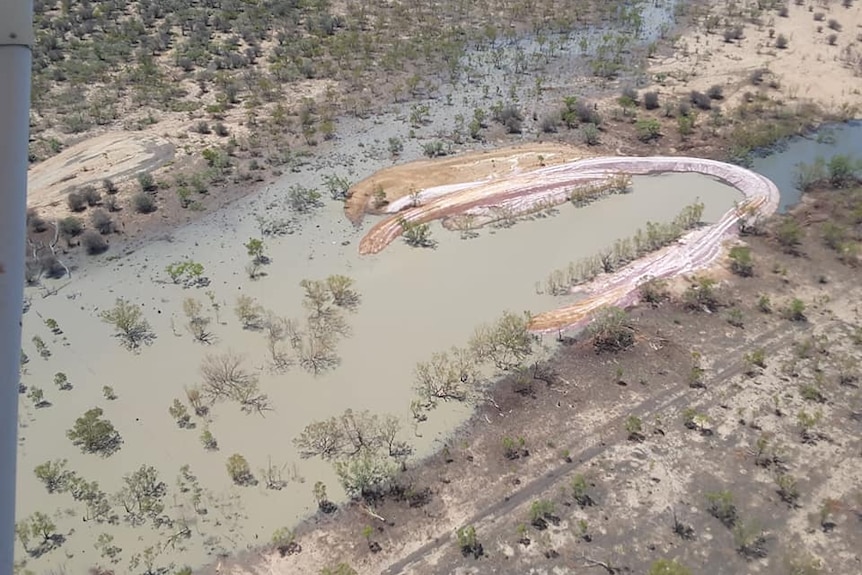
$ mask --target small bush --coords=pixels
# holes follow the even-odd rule
[[[661,127],[659,121],[653,118],[646,119],[641,119],[636,122],[637,138],[643,142],[649,142],[660,137],[661,133],[660,132]]]
[[[710,110],[712,106],[711,100],[709,96],[697,90],[693,90],[690,94],[690,102],[702,110]]]
[[[119,190],[117,185],[110,179],[107,178],[102,181],[102,185],[106,194],[113,195],[117,194]]]
[[[211,133],[210,127],[207,121],[203,120],[197,122],[192,129],[197,133],[206,135]]]
[[[510,116],[506,121],[504,125],[505,125],[507,133],[512,134],[518,134],[522,133],[522,120],[514,116]]]
[[[828,28],[837,32],[840,32],[842,29],[842,25],[835,19],[830,19],[827,24]]]
[[[622,107],[634,107],[638,105],[639,101],[638,93],[636,89],[630,86],[624,88],[618,101]]]
[[[148,214],[154,212],[156,209],[156,204],[153,198],[145,193],[141,192],[132,197],[132,205],[135,212],[143,214]]]
[[[707,95],[710,99],[715,100],[721,100],[724,98],[723,89],[722,85],[715,84],[710,87],[707,91]]]
[[[34,233],[40,233],[45,231],[48,227],[47,221],[43,218],[35,208],[29,208],[26,217],[27,227]]]
[[[121,210],[121,206],[120,206],[116,196],[111,195],[107,197],[104,203],[105,208],[110,212],[117,212]]]
[[[653,278],[640,284],[639,289],[642,301],[650,304],[655,307],[664,301],[670,299],[670,293],[667,286],[667,282],[664,280]]]
[[[750,80],[753,85],[757,86],[762,84],[768,71],[767,69],[761,68],[753,71],[750,76]]]
[[[111,234],[114,230],[114,222],[108,213],[101,209],[94,210],[90,216],[92,226],[101,234]]]
[[[729,256],[731,260],[731,270],[736,274],[742,277],[749,277],[753,275],[753,261],[750,248],[743,246],[736,246],[730,249]]]
[[[723,33],[723,37],[725,42],[729,43],[735,40],[739,40],[743,39],[744,35],[744,29],[740,24],[731,28],[727,28]]]
[[[833,250],[840,251],[843,247],[848,235],[847,228],[833,222],[826,222],[822,228],[822,236],[824,244]]]
[[[591,105],[587,102],[579,100],[575,104],[575,113],[580,123],[591,123],[597,126],[601,125],[602,120],[595,104]]]
[[[65,237],[69,238],[78,236],[83,232],[84,226],[82,221],[78,218],[73,216],[69,216],[59,221],[59,232]]]
[[[645,109],[650,110],[658,109],[660,107],[659,98],[659,93],[655,91],[645,92],[643,98],[643,102]]]
[[[781,6],[778,11],[779,16],[785,18],[789,16],[789,8],[786,6]]]
[[[785,49],[789,46],[789,41],[787,37],[780,33],[776,39],[775,44],[776,48],[781,49]]]
[[[690,575],[692,574],[691,570],[674,560],[666,559],[659,559],[652,563],[647,575]]]
[[[806,307],[804,302],[797,298],[793,298],[781,311],[781,316],[790,321],[797,322],[804,322],[807,318],[805,314]]]
[[[73,191],[68,194],[67,199],[67,204],[69,208],[72,212],[78,212],[82,211],[87,208],[87,203],[86,199],[82,193],[77,191]]]
[[[582,125],[581,129],[581,133],[584,143],[590,146],[598,145],[600,142],[600,136],[599,131],[596,124],[591,123],[587,123]]]
[[[81,241],[86,251],[90,255],[96,255],[105,252],[108,248],[107,242],[101,234],[94,230],[88,230],[83,233]]]
[[[67,270],[60,261],[54,254],[48,253],[42,255],[39,260],[39,264],[43,273],[49,278],[56,279],[63,277]]]
[[[626,349],[635,343],[635,333],[628,315],[623,309],[616,307],[607,307],[599,311],[593,319],[587,330],[597,352],[610,351],[614,352]]]
[[[707,277],[696,277],[691,285],[683,292],[683,297],[686,307],[693,310],[715,312],[722,304],[716,281]]]
[[[520,133],[523,119],[523,116],[519,108],[516,105],[510,104],[505,106],[502,106],[494,110],[493,116],[496,121],[505,126],[508,133],[513,134]]]
[[[101,195],[94,186],[86,186],[80,191],[83,197],[89,206],[95,206],[101,204]]]
[[[831,33],[827,38],[827,40],[828,44],[833,46],[837,44],[838,35],[835,33]]]
[[[221,137],[225,137],[229,135],[229,130],[225,124],[221,122],[217,122],[214,127],[215,134]]]
[[[155,191],[157,187],[154,177],[149,173],[143,172],[137,175],[137,179],[142,191],[147,192]]]
[[[813,20],[819,22],[824,21],[825,17],[825,13],[821,12],[815,12],[813,15]]]
[[[438,140],[433,141],[424,143],[422,147],[424,155],[430,158],[445,156],[447,154],[447,150],[444,142]]]
[[[827,167],[829,174],[829,180],[831,185],[836,188],[844,188],[856,182],[857,178],[857,170],[853,160],[849,155],[839,154],[832,157],[828,162]]]
[[[723,491],[711,492],[706,494],[708,513],[716,518],[729,528],[733,527],[738,518],[737,509],[730,491],[725,490]]]
[[[803,230],[796,221],[790,218],[785,218],[778,226],[775,232],[775,236],[781,246],[785,252],[793,254],[798,254],[798,249],[802,240]]]
[[[558,130],[558,126],[560,122],[559,114],[554,113],[550,113],[542,118],[540,124],[540,128],[543,133],[556,133]]]

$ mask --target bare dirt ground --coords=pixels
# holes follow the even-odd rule
[[[621,353],[597,353],[588,338],[570,339],[547,365],[510,376],[496,386],[471,421],[441,452],[403,476],[394,492],[383,501],[349,505],[331,516],[319,515],[298,533],[299,553],[285,556],[261,554],[221,565],[222,573],[316,573],[344,562],[360,573],[580,573],[602,568],[608,573],[644,573],[656,559],[674,559],[696,573],[857,573],[862,545],[862,445],[858,431],[862,414],[858,369],[862,346],[858,260],[848,260],[823,244],[824,220],[853,228],[856,245],[862,198],[857,190],[812,193],[792,217],[802,226],[801,242],[789,250],[777,241],[782,218],[772,221],[768,235],[743,238],[754,254],[754,277],[738,277],[722,266],[712,271],[718,304],[711,313],[691,302],[699,281],[691,277],[668,286],[668,300],[629,312],[637,343]],[[459,546],[455,531],[468,525],[476,529],[476,545],[465,551]],[[803,317],[792,317],[789,311],[794,297],[804,302]],[[711,509],[709,498],[721,496],[726,505]]]
[[[155,170],[166,165],[174,156],[174,145],[163,138],[154,134],[127,132],[111,132],[84,140],[67,148],[58,154],[32,167],[29,172],[28,185],[28,206],[41,209],[45,218],[69,213],[65,202],[68,191],[88,185],[93,185],[100,189],[102,180],[111,179],[118,185],[133,179],[139,172]]]
[[[858,106],[860,93],[859,77],[862,72],[862,47],[859,36],[862,25],[862,3],[852,2],[847,6],[837,0],[827,1],[785,2],[787,13],[759,10],[754,2],[717,2],[707,5],[697,24],[678,37],[672,46],[671,54],[651,64],[650,71],[659,84],[659,91],[665,94],[685,95],[692,90],[706,92],[713,84],[724,88],[726,106],[733,107],[754,91],[750,78],[756,70],[767,70],[765,81],[790,101],[813,101],[830,111],[837,111],[844,106]],[[741,38],[726,39],[724,31],[742,26]],[[785,49],[776,46],[781,35],[788,41]]]
[[[593,155],[587,149],[571,145],[545,142],[547,143],[529,143],[470,153],[434,160],[423,160],[400,164],[377,172],[372,176],[357,183],[351,188],[351,196],[345,204],[345,213],[351,221],[359,222],[366,213],[381,213],[375,205],[374,193],[381,189],[385,195],[385,203],[390,203],[411,193],[429,188],[479,180],[504,178],[518,172],[527,171],[540,167],[554,165]]]

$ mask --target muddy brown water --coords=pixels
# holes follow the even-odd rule
[[[48,494],[32,473],[35,466],[49,459],[67,458],[69,467],[110,493],[120,489],[122,476],[145,464],[155,465],[168,486],[167,515],[189,517],[194,536],[164,550],[156,564],[200,564],[213,559],[207,552],[231,552],[264,544],[278,527],[292,525],[313,510],[312,485],[322,479],[333,497],[342,497],[330,464],[299,458],[291,441],[310,422],[341,413],[346,408],[396,414],[404,421],[403,439],[410,441],[420,455],[428,452],[470,414],[466,406],[441,405],[414,434],[409,414],[414,366],[435,351],[466,343],[477,324],[492,321],[505,310],[538,312],[564,304],[566,300],[536,293],[551,271],[609,245],[649,221],[669,220],[685,205],[700,197],[706,204],[704,220],[715,221],[742,195],[728,186],[695,173],[634,178],[634,193],[607,198],[583,209],[563,204],[555,217],[521,222],[509,229],[483,229],[477,239],[465,240],[436,226],[437,249],[412,249],[399,241],[377,256],[359,257],[358,240],[373,220],[358,230],[346,223],[336,203],[330,203],[297,234],[266,240],[271,261],[265,278],[251,282],[243,271],[248,258],[242,244],[258,234],[256,223],[243,203],[178,230],[169,241],[157,241],[105,265],[90,267],[50,298],[30,288],[32,308],[25,314],[23,348],[30,358],[22,383],[43,388],[52,406],[36,410],[22,395],[18,498],[19,517],[38,511],[50,513],[68,541],[60,548],[27,563],[31,570],[65,566],[70,573],[82,573],[93,564],[107,565],[93,545],[100,533],[110,533],[123,552],[117,572],[127,572],[129,556],[161,541],[178,529],[100,525],[82,521],[82,507],[67,494]],[[348,316],[353,335],[339,344],[340,367],[316,378],[297,367],[278,375],[268,369],[264,335],[241,329],[232,309],[237,294],[248,294],[281,316],[302,317],[300,279],[324,277],[337,272],[353,277],[362,300],[358,310]],[[221,448],[207,453],[200,444],[201,421],[195,430],[180,430],[167,412],[173,398],[184,398],[183,388],[200,382],[198,368],[204,355],[231,349],[246,356],[245,366],[256,371],[275,409],[264,417],[243,414],[235,404],[215,405],[210,426]],[[108,459],[81,454],[64,435],[78,416],[95,405],[102,408],[124,438],[123,449]],[[158,338],[136,355],[122,349],[97,314],[121,296],[141,305]],[[221,324],[213,327],[217,340],[211,347],[195,343],[183,328],[182,299],[193,296],[206,305],[208,288],[222,304]],[[290,481],[284,491],[232,486],[225,470],[225,459],[234,452],[244,454],[256,474],[271,459]],[[207,289],[187,289],[168,283],[164,266],[187,257],[202,263],[212,282]],[[198,518],[175,485],[179,469],[185,463],[199,478],[210,513]],[[60,392],[51,382],[55,372],[65,372],[75,388]],[[47,359],[39,358],[31,339],[40,335],[53,354]],[[56,319],[65,334],[53,337],[42,320]],[[101,396],[104,384],[114,387],[119,399],[109,402]],[[277,194],[273,190],[253,204],[262,208]]]

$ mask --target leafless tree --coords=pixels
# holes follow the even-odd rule
[[[244,329],[255,330],[260,329],[262,325],[264,311],[262,307],[256,303],[254,299],[248,296],[242,295],[237,298],[235,309],[236,314],[242,324]]]
[[[208,344],[212,342],[212,334],[208,329],[211,319],[203,314],[203,305],[197,300],[193,298],[186,298],[183,303],[183,309],[187,319],[186,328],[196,341]]]
[[[203,395],[213,402],[229,399],[240,403],[242,410],[248,412],[256,411],[260,414],[265,411],[270,409],[267,396],[260,393],[257,377],[245,370],[242,365],[242,358],[229,350],[223,354],[213,355],[209,354],[205,357],[200,369],[204,380],[202,391]]]
[[[283,489],[287,485],[287,481],[283,477],[283,471],[287,465],[286,463],[280,467],[273,465],[271,457],[269,457],[267,467],[260,470],[260,474],[263,480],[266,489],[279,490]]]
[[[294,350],[300,345],[301,337],[293,320],[277,316],[273,312],[267,311],[262,325],[267,339],[267,346],[273,368],[277,371],[285,371],[294,363],[289,350]]]
[[[476,367],[475,356],[466,350],[454,348],[449,352],[434,353],[429,361],[418,363],[415,369],[417,391],[425,405],[434,406],[438,400],[449,400],[466,401],[473,390],[472,386],[479,381],[479,373]]]
[[[333,337],[320,333],[315,330],[311,330],[303,335],[298,351],[300,367],[316,375],[321,373],[338,365],[339,359],[335,352],[335,342]]]

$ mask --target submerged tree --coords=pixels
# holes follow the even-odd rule
[[[256,303],[254,299],[248,296],[242,295],[237,297],[235,311],[238,318],[241,322],[244,329],[255,330],[261,328],[264,313],[264,309],[260,304]]]
[[[333,303],[337,306],[348,309],[354,309],[359,303],[359,294],[353,289],[354,281],[350,278],[346,276],[337,274],[327,277],[326,282],[333,299]]]
[[[116,335],[125,347],[132,350],[138,349],[142,345],[149,344],[155,339],[155,335],[151,330],[150,326],[139,307],[121,298],[117,298],[114,308],[104,311],[100,315],[102,321],[115,327]]]
[[[154,466],[142,465],[139,469],[123,478],[123,487],[118,495],[118,499],[122,504],[126,512],[126,520],[133,525],[141,525],[149,518],[157,524],[164,510],[163,499],[166,493],[166,484],[159,480],[158,474]]]
[[[104,457],[110,456],[118,450],[122,444],[121,437],[109,420],[102,418],[103,412],[102,408],[93,408],[77,419],[73,428],[66,432],[67,437],[71,440],[74,445],[80,447],[83,452],[98,454]]]
[[[434,353],[429,361],[418,363],[415,369],[416,387],[421,401],[427,406],[433,406],[440,400],[450,400],[465,401],[474,391],[480,379],[480,375],[474,355],[465,349],[454,348],[449,352],[440,352]]]
[[[47,461],[39,465],[34,468],[34,473],[39,480],[44,484],[49,493],[62,493],[68,491],[70,482],[75,476],[74,472],[66,469],[68,461],[65,459],[56,459],[52,461]]]
[[[244,412],[256,411],[260,413],[269,409],[268,396],[260,393],[257,377],[245,370],[242,365],[242,357],[230,351],[217,355],[206,355],[200,369],[204,381],[201,392],[213,402],[227,399],[239,402]]]
[[[245,486],[258,484],[252,473],[247,460],[240,454],[235,453],[228,458],[226,465],[227,472],[235,484]]]
[[[263,322],[263,329],[267,339],[267,346],[273,368],[277,371],[283,371],[292,365],[291,350],[295,350],[300,346],[302,335],[298,330],[293,320],[276,316],[273,312],[266,312],[265,318]],[[287,339],[287,345],[284,344]]]
[[[420,223],[409,221],[403,218],[399,218],[398,222],[402,230],[402,235],[408,245],[415,247],[432,248],[436,246],[436,242],[431,237],[431,229],[429,223]]]
[[[42,512],[36,512],[18,522],[15,527],[16,533],[22,545],[31,557],[39,557],[59,546],[65,541],[65,537],[57,532],[56,526],[49,516]],[[34,540],[38,541],[38,544],[35,548],[28,545]]]
[[[209,330],[210,318],[204,315],[203,310],[203,305],[197,300],[193,298],[186,298],[183,302],[183,310],[187,319],[186,328],[196,341],[203,343],[211,343],[212,339],[212,335]]]
[[[470,348],[479,361],[491,361],[498,369],[509,370],[520,366],[525,358],[532,353],[533,336],[529,333],[528,328],[531,317],[528,311],[521,315],[506,311],[500,319],[492,325],[484,325],[478,328],[470,342]]]

